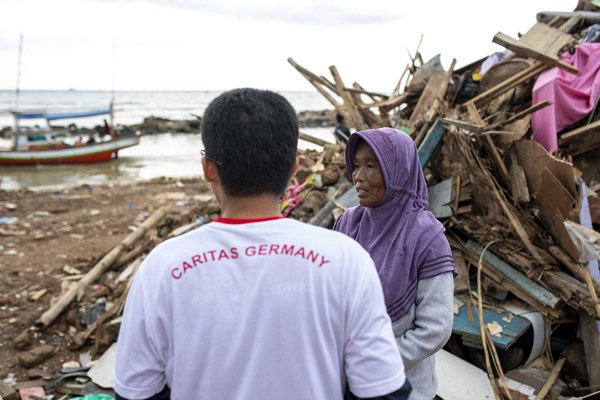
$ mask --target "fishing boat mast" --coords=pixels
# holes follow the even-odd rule
[[[15,95],[15,99],[14,106],[16,112],[19,108],[20,88],[21,73],[22,57],[23,35],[21,31],[20,35],[18,55],[18,64],[17,75]],[[18,130],[18,121],[19,120],[15,119],[15,131]]]

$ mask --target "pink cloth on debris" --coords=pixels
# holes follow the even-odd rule
[[[578,68],[580,73],[574,74],[555,67],[544,72],[539,76],[534,86],[532,96],[532,103],[536,104],[544,100],[549,100],[553,104],[533,113],[531,122],[534,139],[550,152],[554,152],[558,146],[557,133],[581,119],[592,111],[600,94],[600,43],[585,43],[577,46],[574,54],[563,53],[562,60]]]

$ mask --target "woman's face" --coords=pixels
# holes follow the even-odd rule
[[[354,160],[352,177],[354,185],[357,191],[358,199],[361,206],[368,207],[375,207],[379,205],[383,199],[385,192],[385,183],[379,163],[371,147],[366,142],[362,141],[357,146]]]

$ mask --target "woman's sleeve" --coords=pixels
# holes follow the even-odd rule
[[[441,349],[446,343],[452,333],[453,317],[453,294],[454,288],[452,272],[445,272],[436,276],[418,281],[417,293],[415,303],[415,327],[407,331],[396,340],[406,368],[408,369]]]

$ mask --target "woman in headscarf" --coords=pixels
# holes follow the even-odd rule
[[[356,189],[360,205],[346,210],[334,224],[334,229],[344,233],[358,241],[370,254],[374,261],[380,277],[388,313],[391,319],[397,344],[404,361],[407,376],[413,388],[409,400],[431,399],[436,395],[437,381],[435,374],[434,354],[443,347],[451,335],[453,319],[453,279],[456,272],[449,244],[444,234],[444,227],[428,209],[428,192],[415,145],[412,139],[404,133],[390,128],[382,128],[355,132],[350,138],[346,148],[346,166]]]

